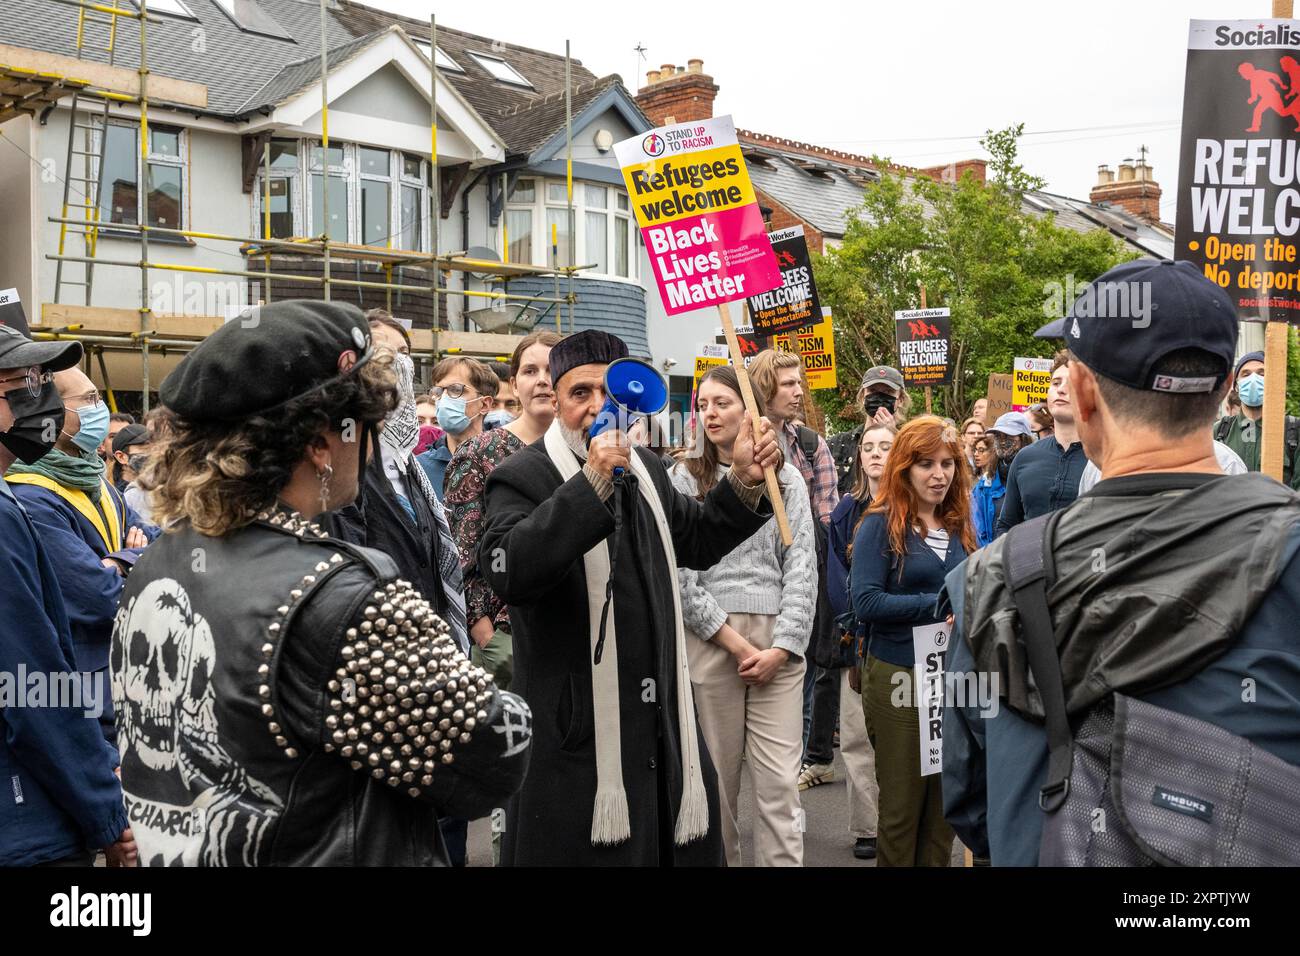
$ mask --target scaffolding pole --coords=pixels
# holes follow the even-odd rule
[[[146,225],[149,220],[150,178],[147,80],[148,74],[146,49],[147,33],[147,0],[139,0],[140,21],[140,54],[138,71],[139,77],[141,168],[140,179],[143,189],[142,218]],[[140,311],[140,332],[144,334],[150,331],[152,312],[150,302],[148,274],[149,270],[148,230],[143,228],[140,232],[141,260],[140,265],[141,298]],[[147,348],[141,352],[142,400],[142,412],[146,414],[150,411],[150,381],[149,352]],[[107,125],[103,133],[107,137]]]
[[[572,88],[571,75],[570,41],[566,39],[565,50],[565,118],[566,140],[566,185],[568,209],[569,243],[568,303],[569,307],[569,331],[571,335],[574,330],[574,320],[573,267],[576,261],[576,228],[573,193],[572,142],[571,113],[572,103],[571,92]]]
[[[322,107],[321,116],[322,130],[321,163],[322,215],[323,221],[321,233],[321,241],[324,247],[323,266],[323,296],[325,301],[331,301],[331,263],[329,245],[330,238],[329,199],[330,176],[329,170],[328,100],[327,83],[328,71],[327,48],[327,0],[320,0],[321,64],[321,85]],[[310,193],[310,171],[308,189]]]

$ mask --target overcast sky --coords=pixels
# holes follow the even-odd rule
[[[983,154],[976,142],[984,130],[1023,121],[1022,157],[1029,171],[1045,177],[1049,190],[1085,199],[1101,162],[1114,166],[1146,144],[1155,177],[1163,189],[1161,218],[1172,222],[1177,178],[1177,151],[1189,19],[1256,19],[1272,9],[1268,0],[1088,0],[1066,4],[1022,1],[976,3],[936,0],[926,3],[841,2],[796,3],[631,2],[580,0],[542,3],[519,0],[451,4],[416,0],[367,0],[369,4],[420,18],[437,12],[439,24],[561,54],[568,38],[575,57],[596,74],[618,73],[634,92],[648,69],[699,57],[720,88],[714,114],[732,113],[739,127],[853,152],[885,155],[900,163],[925,166]],[[646,47],[644,61],[634,48]]]

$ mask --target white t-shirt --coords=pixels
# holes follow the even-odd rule
[[[946,562],[946,556],[949,545],[949,535],[945,529],[928,529],[925,539],[925,544],[934,552],[941,562]]]
[[[1216,440],[1213,444],[1217,461],[1224,474],[1229,475],[1245,474],[1248,470],[1243,461],[1230,447]],[[1080,479],[1078,494],[1082,495],[1103,479],[1097,466],[1089,460]]]

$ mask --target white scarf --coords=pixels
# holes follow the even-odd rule
[[[614,845],[629,839],[631,831],[628,805],[622,770],[617,648],[614,601],[608,616],[605,641],[600,666],[594,663],[606,586],[610,573],[609,541],[603,541],[583,556],[587,591],[597,775],[597,788],[590,839],[593,845]],[[630,460],[631,471],[637,476],[639,491],[654,516],[673,598],[677,676],[677,714],[681,744],[683,791],[674,836],[675,845],[683,846],[705,835],[710,825],[697,736],[693,691],[689,675],[675,553],[671,531],[649,471],[634,450]],[[565,482],[580,472],[582,464],[563,438],[558,417],[545,434],[544,445],[550,458]]]

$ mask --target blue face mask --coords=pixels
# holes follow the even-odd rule
[[[498,409],[489,413],[484,416],[484,428],[489,430],[495,428],[504,426],[515,420],[515,416],[503,409]]]
[[[94,453],[108,436],[110,413],[106,404],[101,401],[98,405],[85,407],[76,410],[80,421],[80,428],[72,440],[75,445],[85,453]]]
[[[458,435],[466,431],[471,426],[471,419],[466,413],[466,402],[464,398],[457,399],[445,394],[437,402],[436,413],[439,426],[449,434]]]
[[[1262,374],[1254,374],[1245,378],[1238,383],[1238,392],[1243,405],[1254,408],[1262,406],[1264,402],[1264,379]]]

